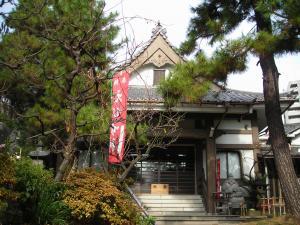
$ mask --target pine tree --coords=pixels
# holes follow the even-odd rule
[[[211,44],[219,43],[219,46],[211,58],[207,58],[200,50],[195,60],[187,64],[179,65],[179,67],[168,81],[162,84],[161,89],[164,96],[173,96],[172,103],[184,95],[188,95],[204,92],[196,90],[204,83],[207,87],[207,82],[218,80],[225,81],[229,73],[246,70],[247,55],[254,54],[259,58],[259,62],[263,75],[263,82],[265,105],[265,113],[270,134],[271,146],[273,150],[276,167],[286,204],[291,214],[300,217],[300,187],[294,169],[288,144],[285,135],[283,124],[281,118],[281,114],[279,98],[278,77],[279,75],[274,58],[276,55],[299,52],[300,48],[300,1],[296,0],[233,0],[229,1],[217,0],[207,0],[192,9],[194,16],[190,22],[187,39],[181,46],[182,53],[189,54],[193,52],[197,46],[199,40],[204,39],[208,39]],[[255,24],[256,29],[251,30],[247,35],[235,40],[226,40],[232,31],[234,31],[244,21],[248,21]],[[191,85],[186,85],[180,86],[181,81],[185,84],[189,81]],[[205,79],[199,79],[200,76]]]
[[[63,161],[57,172],[56,179],[61,180],[66,176],[73,163],[74,159],[76,142],[81,138],[94,137],[104,141],[108,139],[110,111],[110,92],[109,83],[112,65],[112,56],[119,45],[115,44],[114,39],[118,32],[118,28],[113,25],[116,14],[104,12],[105,1],[59,0],[20,0],[5,21],[5,25],[9,28],[8,32],[3,34],[0,43],[0,82],[6,87],[2,95],[11,102],[17,118],[22,118],[29,133],[34,134],[41,133],[45,142],[50,146],[56,145],[56,150],[61,150],[63,157]]]

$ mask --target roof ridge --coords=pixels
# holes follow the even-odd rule
[[[240,90],[236,89],[226,88],[226,90],[238,92],[244,93],[255,94],[263,94],[263,92],[258,92],[250,91]]]

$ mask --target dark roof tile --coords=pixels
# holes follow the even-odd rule
[[[284,129],[286,134],[291,134],[297,130],[300,129],[300,123],[297,123],[293,124],[284,124]]]
[[[226,89],[225,90],[215,91],[210,91],[199,100],[200,103],[217,104],[227,103],[238,104],[249,104],[262,103],[264,102],[264,98],[262,93],[249,92],[236,90]],[[156,87],[149,87],[131,86],[129,87],[128,98],[129,102],[132,101],[140,101],[163,102],[164,100],[158,91]],[[294,99],[293,97],[285,93],[282,93],[280,101],[293,101]]]

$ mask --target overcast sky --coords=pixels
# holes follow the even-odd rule
[[[118,22],[122,27],[120,37],[129,37],[134,42],[135,46],[145,42],[151,37],[151,31],[154,27],[156,21],[160,21],[163,26],[167,29],[167,35],[169,40],[174,46],[178,47],[183,40],[184,42],[186,35],[186,31],[192,14],[190,10],[191,6],[196,6],[200,0],[120,0],[107,0],[106,11],[118,11],[120,18],[125,17],[125,19]],[[228,82],[228,88],[249,91],[262,91],[262,74],[260,66],[256,66],[258,60],[253,57],[250,57],[247,71],[241,74],[230,75]],[[295,55],[293,56],[285,55],[276,59],[277,66],[279,71],[282,75],[280,77],[280,92],[287,88],[288,81],[300,79],[299,76],[300,55]],[[237,36],[242,32],[246,33],[252,26],[248,24],[244,24],[240,30],[232,35]],[[201,43],[206,50],[208,54],[212,51],[205,43]],[[128,17],[137,17],[136,19],[132,19],[128,24]]]

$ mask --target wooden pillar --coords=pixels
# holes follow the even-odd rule
[[[256,175],[259,171],[258,162],[258,153],[260,153],[259,133],[259,130],[257,122],[257,115],[255,111],[251,120],[252,132],[252,140],[253,144],[255,147],[253,151],[255,163],[254,170],[254,171]]]
[[[207,201],[208,211],[209,213],[213,213],[214,211],[214,205],[213,192],[216,192],[216,150],[215,139],[211,138],[207,138],[206,140],[207,146],[207,196]]]
[[[258,160],[257,156],[260,151],[259,139],[258,134],[258,128],[256,116],[255,114],[255,118],[251,120],[252,132],[252,139],[253,145],[256,147],[253,149],[254,161],[255,161],[254,172],[256,175],[259,171],[258,166]]]

